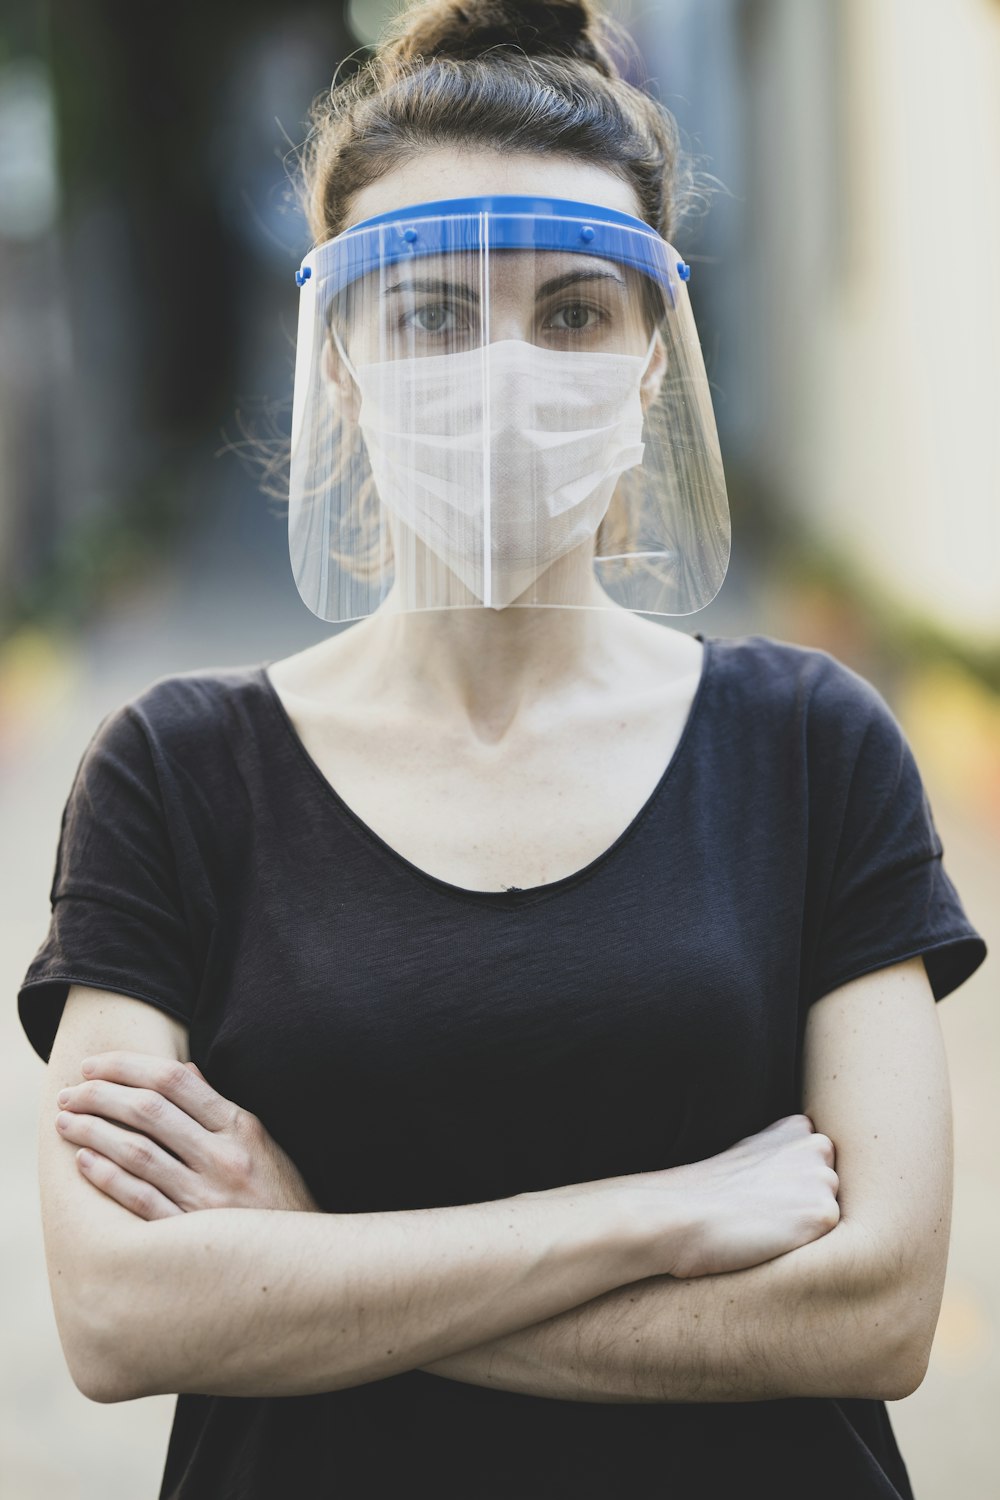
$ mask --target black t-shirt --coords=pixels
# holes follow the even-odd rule
[[[324,1212],[371,1212],[460,1204],[704,1159],[800,1107],[802,1040],[809,1005],[854,976],[922,953],[936,1000],[964,982],[987,954],[948,876],[921,778],[899,724],[876,689],[827,653],[760,636],[706,639],[702,676],[684,731],[655,790],[615,843],[577,873],[531,889],[472,892],[425,873],[392,849],[343,803],[306,751],[261,664],[164,676],[102,720],[83,756],[66,805],[53,880],[51,926],[19,989],[19,1017],[36,1052],[47,1061],[69,983],[96,985],[146,1000],[189,1024],[191,1056],[215,1088],[255,1114],[296,1163]],[[272,1500],[276,1494],[391,1498],[424,1487],[441,1497],[518,1500],[653,1495],[720,1500],[752,1487],[774,1500],[912,1496],[882,1401],[803,1398],[741,1403],[593,1403],[524,1396],[415,1371],[308,1398],[178,1397],[160,1500]]]

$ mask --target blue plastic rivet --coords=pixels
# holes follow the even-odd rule
[[[595,238],[595,232],[594,228],[588,225],[580,229],[580,239],[589,243]]]
[[[680,277],[685,282],[690,279],[691,271],[690,265],[682,261],[677,263],[677,270]]]
[[[415,242],[418,238],[418,231],[411,227],[403,230],[403,238],[406,242],[411,243]]]
[[[295,273],[295,280],[297,285],[301,287],[307,279],[311,277],[312,271],[311,267],[307,267],[301,269]]]

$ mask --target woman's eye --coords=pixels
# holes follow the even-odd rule
[[[579,304],[568,304],[556,310],[550,321],[551,326],[566,331],[592,330],[598,321],[598,317],[592,308]]]
[[[455,314],[454,309],[445,304],[429,304],[415,310],[411,316],[413,321],[422,332],[437,333],[444,331],[453,331],[455,324]]]

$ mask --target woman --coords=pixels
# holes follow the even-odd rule
[[[18,994],[22,1024],[50,1068],[40,1156],[46,1247],[58,1325],[74,1380],[95,1401],[179,1392],[161,1496],[395,1495],[414,1486],[449,1496],[728,1496],[750,1483],[771,1497],[912,1495],[884,1406],[921,1382],[943,1290],[951,1184],[948,1082],[934,1003],[966,980],[986,954],[948,877],[916,765],[894,717],[872,687],[825,653],[759,637],[706,640],[640,617],[689,613],[712,598],[726,566],[725,501],[682,286],[687,269],[669,245],[680,170],[671,120],[618,76],[588,5],[430,4],[405,13],[376,61],[319,115],[306,168],[315,251],[303,264],[289,526],[294,576],[311,609],[352,627],[285,661],[162,678],[101,723],[68,799],[52,892],[52,926]]]

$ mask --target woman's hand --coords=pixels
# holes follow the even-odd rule
[[[56,1127],[64,1139],[87,1149],[77,1152],[76,1163],[88,1181],[136,1215],[149,1221],[208,1208],[240,1207],[321,1212],[293,1161],[272,1139],[257,1117],[216,1092],[194,1063],[185,1064],[155,1055],[115,1050],[85,1060],[86,1081],[62,1091]]]
[[[818,1239],[836,1226],[840,1217],[834,1145],[828,1136],[816,1132],[807,1114],[785,1116],[710,1158],[658,1172],[636,1174],[631,1180],[647,1197],[647,1213],[655,1212],[657,1198],[667,1204],[671,1232],[664,1235],[660,1271],[682,1278],[731,1272],[757,1265]]]
[[[712,1157],[673,1168],[618,1176],[547,1190],[548,1195],[575,1196],[591,1192],[608,1196],[609,1211],[618,1223],[623,1213],[635,1222],[645,1261],[642,1277],[664,1274],[682,1278],[728,1273],[758,1265],[823,1236],[839,1223],[839,1177],[834,1169],[835,1151],[831,1138],[816,1132],[807,1114],[785,1116]]]

